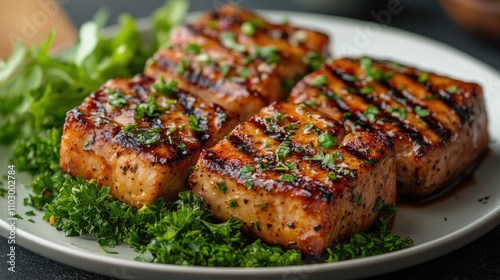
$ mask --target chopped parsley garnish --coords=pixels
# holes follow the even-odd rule
[[[123,93],[119,91],[110,89],[106,89],[106,91],[108,94],[108,98],[107,103],[109,104],[114,108],[121,108],[126,105],[128,104],[128,102]]]
[[[326,132],[325,132],[318,136],[318,143],[322,150],[330,149],[331,148],[337,145],[337,143],[335,139],[330,133]]]
[[[144,132],[146,133],[141,133],[136,136],[135,139],[140,143],[146,144],[147,145],[151,145],[156,143],[159,141],[160,137],[159,133],[155,132]]]
[[[291,141],[283,141],[278,147],[276,151],[276,159],[278,162],[282,159],[284,158],[291,153]]]
[[[228,203],[228,207],[233,208],[233,207],[237,207],[238,205],[237,201],[235,200],[237,199],[230,199]]]
[[[137,119],[140,119],[144,117],[157,117],[161,115],[161,113],[165,112],[167,108],[160,107],[154,99],[154,95],[150,95],[147,103],[142,103],[136,106],[135,109],[135,116],[133,116]]]
[[[220,67],[222,76],[224,77],[222,78],[226,78],[228,75],[231,69],[231,66],[228,64],[222,64]]]
[[[177,92],[177,88],[178,82],[174,80],[172,80],[168,82],[166,82],[162,74],[159,78],[153,85],[154,90],[162,94],[164,94],[170,96],[175,95]]]
[[[303,57],[303,61],[308,67],[310,71],[314,71],[319,69],[325,62],[324,58],[319,55],[318,53],[312,51],[305,54],[307,55]]]
[[[201,50],[201,46],[195,43],[190,43],[192,42],[188,43],[185,49],[186,52],[194,54],[200,54]]]
[[[336,173],[332,171],[330,173],[329,171],[328,177],[331,181],[332,179],[332,181],[337,179]]]
[[[241,53],[246,51],[246,47],[243,45],[237,43],[235,38],[235,34],[234,33],[229,31],[225,31],[225,32],[220,33],[219,37],[223,46],[233,51]]]
[[[417,80],[420,83],[424,83],[428,81],[429,77],[429,73],[425,72],[421,72],[418,77]]]
[[[307,100],[303,103],[307,105],[309,106],[314,107],[320,106],[319,105],[319,104],[316,100],[310,99]]]
[[[373,92],[375,88],[372,86],[367,86],[359,90],[360,93],[364,95],[365,95],[369,94]]]
[[[328,84],[328,79],[323,75],[317,75],[311,80],[310,85],[314,87],[318,87],[323,86]]]
[[[284,182],[289,183],[295,181],[296,177],[294,175],[290,174],[282,174],[281,177],[281,181]]]
[[[458,87],[455,85],[447,87],[447,89],[446,89],[448,93],[453,94],[457,92],[458,91]]]
[[[227,190],[227,186],[226,186],[225,182],[218,182],[215,184],[215,188],[219,190],[220,191],[225,194]]]
[[[247,189],[251,189],[252,188],[254,184],[253,180],[251,180],[253,172],[254,170],[255,172],[255,167],[254,167],[250,165],[246,165],[240,169],[241,176],[243,179],[247,179],[245,181],[245,185]]]
[[[363,57],[360,61],[360,66],[365,72],[367,76],[368,77],[369,77],[373,80],[380,80],[392,77],[392,73],[390,74],[384,75],[384,73],[379,69],[374,69],[373,60],[367,57]]]
[[[402,119],[406,119],[407,112],[405,108],[401,107],[388,107],[387,110],[388,114],[389,113],[393,116]]]
[[[256,58],[260,58],[265,60],[267,65],[268,64],[279,63],[280,61],[279,51],[277,47],[273,45],[270,45],[262,47],[255,45],[254,45],[251,50],[252,52],[252,56]]]
[[[423,108],[419,106],[416,106],[415,108],[415,112],[418,116],[422,117],[426,117],[430,115],[430,113],[428,109]]]
[[[255,33],[256,29],[255,25],[251,22],[248,21],[244,22],[243,22],[241,26],[241,30],[243,33],[244,34],[248,36],[251,36]]]
[[[206,63],[211,63],[211,59],[208,53],[202,53],[198,55],[197,55],[195,59],[196,61]]]
[[[190,62],[183,58],[181,58],[176,65],[175,68],[176,73],[180,76],[183,76],[189,68],[189,66]]]
[[[201,132],[206,131],[201,127],[199,125],[199,121],[194,115],[190,115],[189,123],[189,127],[190,129],[198,132]]]
[[[122,128],[124,132],[133,136],[138,142],[143,144],[150,145],[157,143],[160,139],[160,135],[159,132],[161,132],[161,128],[138,128],[138,124],[129,124],[131,125],[127,125]]]
[[[373,105],[369,105],[365,110],[363,114],[367,119],[371,121],[375,121],[376,119],[376,115],[380,113],[379,109]]]

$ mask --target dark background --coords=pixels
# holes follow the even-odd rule
[[[372,279],[500,279],[500,225],[477,240],[449,254],[418,266],[377,277]],[[497,70],[500,70],[500,45],[486,41],[464,32],[451,22],[441,8],[438,1],[422,1],[398,0],[404,11],[392,17],[388,25],[426,36],[450,45],[488,64]],[[377,21],[370,12],[380,10],[387,7],[387,1],[354,0],[356,1],[323,0],[328,3],[328,7],[318,7],[314,5],[320,0],[295,0],[289,1],[267,0],[241,0],[233,2],[239,3],[247,8],[315,12],[350,17],[370,21]],[[15,274],[9,273],[4,269],[0,270],[0,279],[14,276],[19,279],[113,279],[107,277],[76,269],[43,257],[17,246],[17,270]],[[154,9],[162,5],[165,1],[161,0],[138,1],[134,0],[59,0],[76,26],[91,19],[98,9],[104,6],[109,7],[111,12],[110,25],[116,23],[116,17],[122,13],[128,13],[136,17],[148,17]],[[226,0],[191,0],[190,11],[211,9],[227,2]],[[0,251],[3,257],[8,245],[6,238],[0,237]]]

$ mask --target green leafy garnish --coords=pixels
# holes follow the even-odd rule
[[[323,75],[317,75],[311,80],[310,85],[314,87],[318,87],[323,86],[328,84],[328,79]]]
[[[326,132],[325,132],[318,136],[318,143],[322,150],[330,149],[331,148],[337,145],[337,143],[335,139],[330,133]]]
[[[426,117],[430,115],[430,113],[428,109],[423,108],[419,106],[416,106],[414,110],[417,115],[421,117]]]

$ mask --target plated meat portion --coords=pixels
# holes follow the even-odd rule
[[[184,184],[190,166],[194,165],[203,147],[213,145],[231,130],[237,123],[238,117],[217,105],[209,104],[185,92],[176,89],[174,81],[156,80],[142,75],[138,75],[131,79],[118,78],[111,80],[84,100],[82,104],[67,113],[61,145],[60,156],[60,164],[64,172],[90,180],[96,180],[100,186],[107,186],[111,188],[111,195],[115,198],[139,208],[144,204],[153,203],[160,198],[171,200],[177,197],[177,193],[185,189]]]
[[[437,193],[451,184],[473,164],[488,148],[487,119],[482,91],[480,85],[465,82],[386,61],[378,61],[365,57],[360,59],[343,58],[331,62],[321,69],[305,77],[292,91],[289,101],[294,103],[307,104],[328,114],[338,120],[342,120],[348,129],[353,132],[366,131],[379,131],[391,137],[395,141],[398,188],[400,194],[411,197],[424,197]]]
[[[194,93],[206,101],[218,104],[240,115],[240,120],[245,120],[273,101],[284,100],[295,82],[310,71],[317,59],[327,55],[329,37],[319,32],[293,27],[287,24],[271,24],[256,14],[233,5],[227,5],[215,11],[205,14],[193,23],[179,26],[175,28],[167,45],[161,49],[149,60],[144,72],[152,77],[173,76],[178,80],[180,88]]]
[[[367,230],[377,217],[377,210],[383,205],[396,203],[396,187],[393,143],[390,138],[378,133],[363,132],[346,135],[343,125],[321,112],[304,105],[278,102],[270,105],[246,122],[239,124],[228,137],[213,147],[202,152],[196,168],[190,176],[188,182],[194,193],[201,196],[216,217],[223,220],[233,217],[242,221],[244,229],[271,244],[298,249],[307,254],[320,254],[334,242],[339,241],[353,233]]]

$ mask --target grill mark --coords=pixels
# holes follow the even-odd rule
[[[234,93],[224,88],[224,84],[230,80],[219,81],[215,81],[210,79],[202,74],[201,71],[197,71],[187,70],[183,78],[188,82],[202,88],[211,90],[215,92],[231,95]],[[175,72],[175,68],[177,63],[162,56],[158,57],[157,65],[160,69],[164,69],[170,72]],[[257,97],[265,103],[264,97],[257,91],[249,89],[247,82],[243,83],[236,83],[241,85],[241,89],[245,91],[249,96]]]
[[[355,149],[354,147],[347,145],[348,146],[343,146],[343,149],[351,155],[358,159],[358,160],[363,162],[368,163],[372,162],[373,164],[378,163],[381,159],[381,157],[378,158],[370,156],[365,152],[358,150],[360,149]]]
[[[398,127],[402,133],[406,134],[410,139],[422,147],[428,147],[429,145],[424,139],[423,135],[414,127],[410,124],[402,122],[398,119],[387,113],[385,111],[381,106],[365,96],[359,95],[367,104],[375,106],[379,109],[379,113],[386,119],[391,120],[388,122],[384,122],[390,125]],[[342,77],[346,74],[341,69],[328,67],[330,73],[348,85],[349,81],[344,81]],[[373,124],[368,122],[362,122],[366,125],[371,127],[370,131],[379,130],[373,128]],[[344,103],[344,110],[352,112],[348,105]],[[358,118],[364,113],[361,112],[355,112]],[[387,87],[390,91],[392,87]],[[361,123],[356,120],[356,124]],[[334,101],[338,103],[338,99]],[[359,88],[356,85],[355,88]],[[381,125],[381,129],[383,128]]]
[[[291,141],[292,153],[299,156],[299,160],[303,162],[305,161],[309,162],[313,164],[319,168],[328,171],[332,171],[346,179],[346,180],[351,181],[356,178],[356,171],[352,169],[348,168],[343,168],[348,170],[345,172],[339,173],[339,170],[336,168],[331,168],[328,166],[323,166],[322,161],[312,160],[305,160],[304,157],[306,156],[311,157],[315,157],[316,151],[309,148],[301,145],[295,141],[289,135],[285,133],[281,133],[277,132],[278,129],[274,130],[276,131],[269,130],[268,125],[264,122],[260,121],[263,119],[260,117],[253,117],[249,122],[251,123],[269,137],[276,140],[280,142],[287,141]],[[285,130],[283,127],[276,124],[276,128],[281,130]],[[303,148],[300,151],[299,153],[298,148]],[[302,127],[298,129],[304,129]]]
[[[452,132],[444,126],[445,125],[431,115],[427,116],[420,119],[426,124],[427,128],[431,129],[445,144],[452,136]],[[387,88],[389,88],[389,96],[394,97],[394,100],[399,101],[400,100],[404,100],[403,106],[412,108],[413,111],[416,106],[421,106],[406,98],[405,98],[401,90],[396,88],[391,87],[386,81],[382,84]],[[412,126],[415,130],[417,129]],[[401,125],[398,126],[401,127]]]
[[[278,182],[277,180],[273,180],[273,190],[277,188],[280,189],[286,189],[286,186],[292,186],[295,188],[299,188],[307,192],[300,192],[306,195],[307,198],[315,197],[313,199],[332,202],[334,198],[334,193],[326,187],[323,183],[305,178],[302,173],[293,173],[295,176],[295,181],[288,183]],[[257,170],[258,159],[266,158],[270,164],[270,171],[266,171],[256,174],[264,174],[265,177],[266,172],[272,172],[277,174],[281,174],[271,169],[278,166],[274,156],[270,157],[266,157],[261,154],[256,154],[252,157],[248,154],[250,158],[252,158],[253,165]],[[236,134],[232,134],[229,143],[241,152],[240,145],[253,148],[253,143],[248,139],[243,138]],[[298,157],[294,157],[299,165],[305,161],[302,158]],[[256,178],[252,180],[258,185],[259,181],[263,182],[267,180]]]
[[[189,99],[193,98],[189,94],[179,91],[177,97],[178,104],[181,105],[183,109],[183,113],[187,116],[193,115],[198,121],[198,126],[204,130],[200,132],[196,131],[195,130],[195,134],[199,141],[204,145],[210,138],[208,122],[208,118],[203,116],[203,110],[199,106],[195,106],[196,100],[190,101]]]

